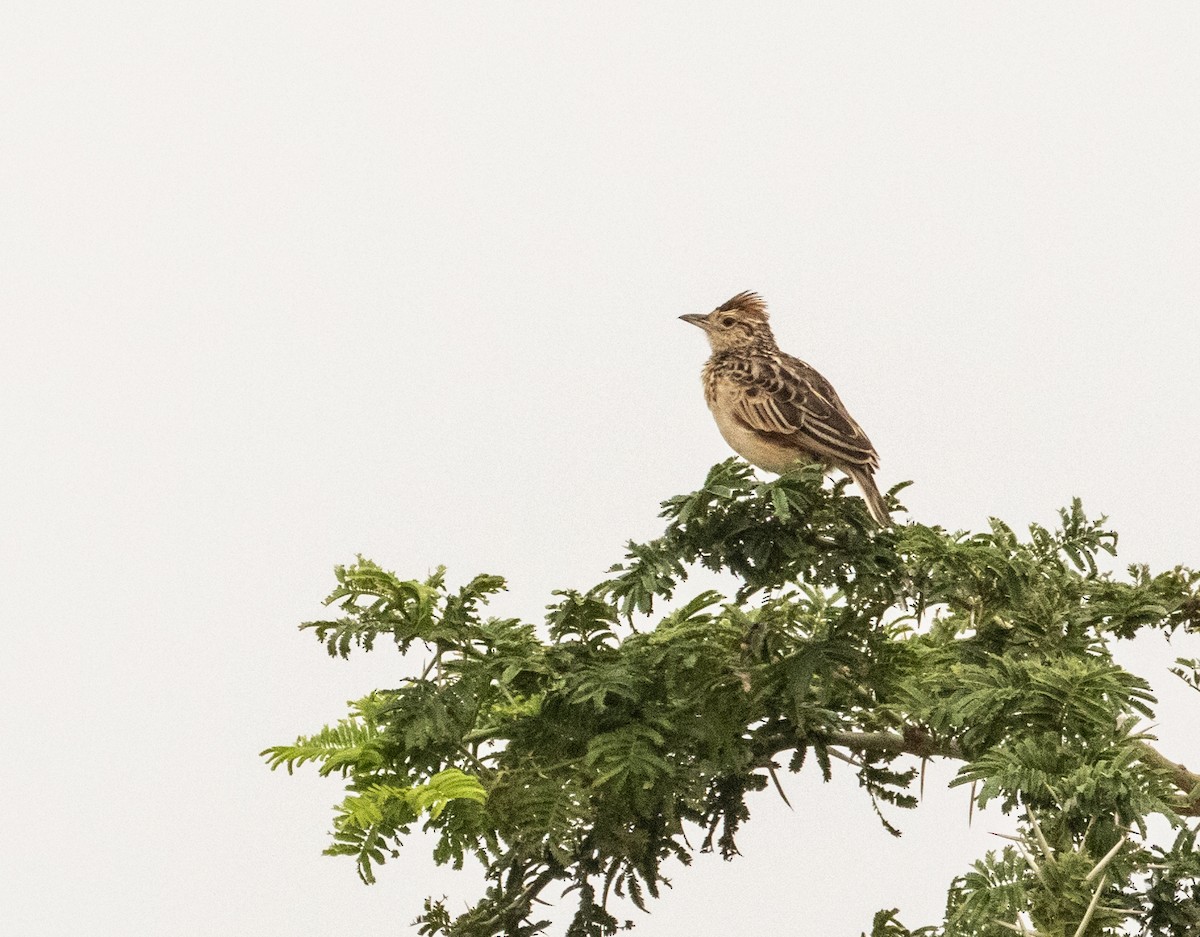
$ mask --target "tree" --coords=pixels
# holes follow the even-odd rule
[[[592,590],[557,592],[542,628],[516,619],[484,617],[483,606],[505,581],[483,574],[452,590],[442,568],[425,580],[403,580],[366,559],[336,570],[338,619],[305,623],[335,656],[389,637],[401,650],[428,649],[424,670],[358,701],[337,725],[264,752],[272,768],[316,762],[322,775],[341,774],[349,792],[336,811],[330,854],[351,856],[366,883],[419,821],[438,834],[433,860],[461,867],[468,854],[483,863],[489,884],[480,901],[458,918],[430,898],[418,920],[420,934],[466,937],[541,933],[534,902],[560,893],[578,905],[567,935],[606,935],[628,926],[615,913],[626,900],[643,909],[664,883],[664,863],[691,860],[689,827],[704,849],[732,859],[748,793],[766,788],[784,766],[794,772],[811,759],[827,779],[848,763],[887,830],[895,832],[897,809],[918,805],[910,789],[924,758],[961,760],[954,784],[969,785],[979,806],[994,801],[1019,819],[1019,836],[950,883],[944,923],[910,932],[890,910],[875,914],[871,934],[881,935],[1194,935],[1200,931],[1200,861],[1193,818],[1200,815],[1200,778],[1158,752],[1139,728],[1154,712],[1150,685],[1115,664],[1110,647],[1146,629],[1200,631],[1200,574],[1181,567],[1157,574],[1134,565],[1121,578],[1101,569],[1102,553],[1115,555],[1116,535],[1072,504],[1054,532],[1034,523],[1025,539],[995,519],[989,531],[970,535],[914,523],[876,530],[860,501],[810,467],[764,484],[742,463],[731,459],[714,467],[700,490],[663,502],[666,531],[650,543],[629,543],[626,559]],[[696,565],[732,573],[741,584],[733,596],[702,591],[663,614]],[[1145,820],[1165,816],[1178,835],[1170,847],[1150,841]],[[1197,687],[1197,661],[1179,659],[1174,673]]]

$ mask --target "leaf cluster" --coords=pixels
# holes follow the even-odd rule
[[[601,937],[628,926],[617,914],[625,902],[643,910],[699,848],[733,859],[750,797],[812,761],[827,780],[846,764],[887,829],[896,833],[896,810],[917,806],[912,790],[922,757],[961,759],[957,781],[1021,817],[1023,842],[984,858],[950,886],[946,920],[936,927],[907,932],[892,910],[876,915],[871,934],[1075,933],[1103,933],[1119,920],[1159,921],[1149,933],[1180,934],[1195,897],[1195,838],[1185,820],[1198,806],[1137,727],[1154,713],[1149,684],[1115,664],[1110,645],[1146,629],[1196,631],[1199,576],[1183,567],[1156,575],[1134,566],[1121,578],[1105,569],[1117,537],[1074,502],[1055,531],[1033,524],[1024,538],[997,520],[984,533],[954,533],[918,523],[875,529],[861,501],[811,467],[764,484],[742,462],[715,465],[700,490],[663,502],[664,532],[651,542],[627,544],[625,559],[591,590],[559,592],[541,624],[485,616],[487,599],[505,586],[497,576],[478,576],[452,591],[441,568],[423,580],[405,580],[366,559],[335,570],[337,618],[305,624],[334,656],[389,638],[417,664],[407,677],[354,703],[348,719],[264,753],[272,767],[318,763],[320,772],[344,777],[348,795],[335,810],[333,854],[352,856],[367,883],[418,822],[436,834],[434,860],[461,866],[469,854],[486,870],[487,892],[457,917],[431,898],[418,921],[421,933],[477,937],[545,931],[536,904],[555,891],[576,905],[567,935]],[[682,592],[696,567],[731,572],[741,584],[734,595]],[[1172,850],[1153,852],[1144,822],[1159,813],[1181,831]],[[1090,873],[1114,846],[1100,878]]]

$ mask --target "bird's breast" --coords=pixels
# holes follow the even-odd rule
[[[705,397],[720,433],[730,447],[745,460],[762,469],[781,474],[798,463],[812,461],[813,455],[798,444],[795,436],[761,432],[749,426],[735,414],[742,389],[732,381],[722,380],[719,374],[705,374]]]

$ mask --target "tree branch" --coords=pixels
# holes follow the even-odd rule
[[[1182,801],[1174,807],[1181,815],[1192,816],[1200,816],[1200,774],[1191,771],[1183,764],[1174,762],[1144,741],[1137,742],[1142,750],[1142,758],[1145,763],[1168,774],[1173,784],[1182,794]]]
[[[937,740],[930,733],[915,727],[906,727],[902,734],[885,730],[872,732],[833,732],[826,735],[825,740],[830,744],[861,751],[869,751],[890,754],[911,754],[924,758],[940,756],[962,760],[964,756],[956,740]]]
[[[902,733],[887,731],[862,732],[844,731],[830,732],[823,737],[827,744],[862,752],[890,754],[911,754],[921,758],[942,757],[963,760],[964,756],[956,740],[939,740],[924,730],[914,727],[906,727]],[[1172,761],[1145,741],[1137,741],[1142,761],[1149,766],[1164,772],[1183,797],[1171,807],[1183,816],[1200,816],[1200,774],[1191,771],[1184,765]]]

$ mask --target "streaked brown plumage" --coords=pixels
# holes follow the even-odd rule
[[[852,418],[829,382],[808,364],[779,350],[771,331],[765,303],[755,292],[742,292],[706,315],[692,313],[679,318],[704,329],[712,350],[702,374],[705,397],[723,437],[738,454],[760,468],[780,475],[800,462],[819,461],[847,473],[862,489],[871,516],[882,526],[890,522],[887,506],[873,479],[879,463],[877,452],[860,426]]]

